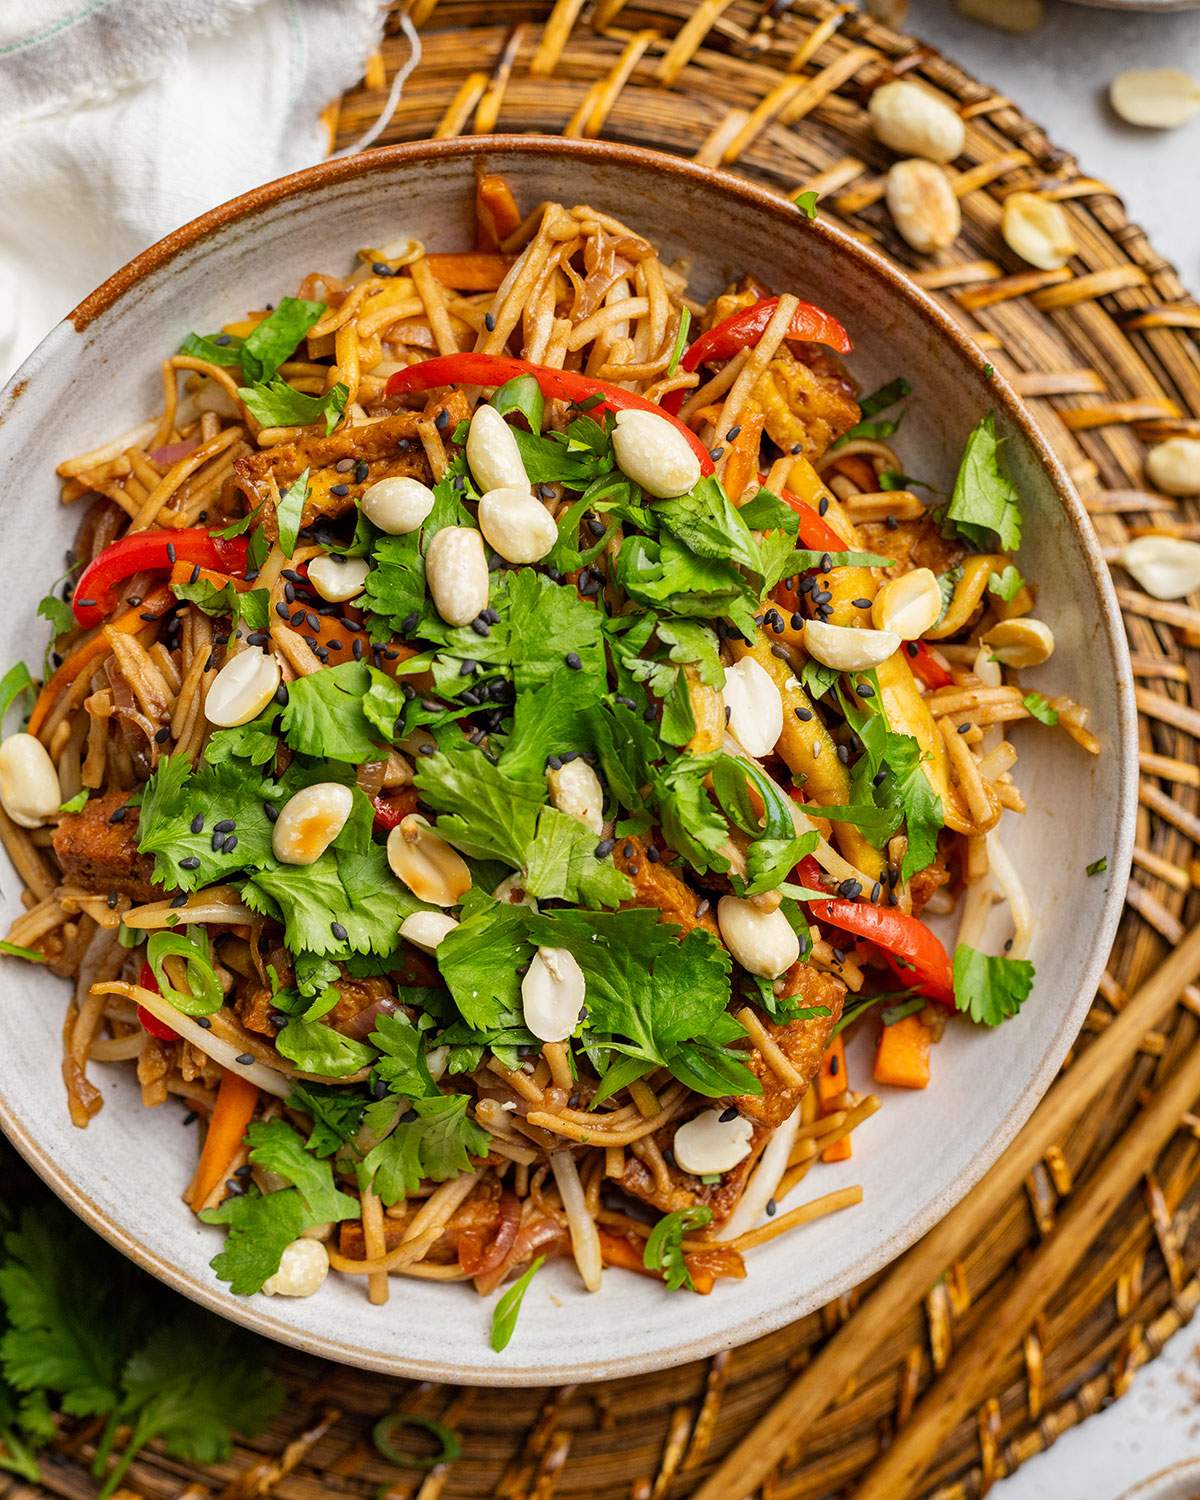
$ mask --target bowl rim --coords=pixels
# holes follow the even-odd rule
[[[47,334],[0,392],[0,417],[70,333],[79,334],[176,257],[270,206],[346,181],[447,159],[485,159],[490,153],[561,157],[661,171],[681,182],[716,187],[792,231],[799,224],[882,279],[892,296],[908,303],[988,381],[995,405],[1021,434],[1052,486],[1086,562],[1106,633],[1117,660],[1128,663],[1128,649],[1115,591],[1085,509],[1059,460],[1013,389],[968,334],[928,295],[879,252],[821,218],[810,221],[788,196],[730,173],[633,144],[528,135],[495,135],[406,142],[324,162],[251,189],[177,228],[118,269]],[[740,1345],[781,1328],[812,1309],[811,1297],[797,1295],[722,1331],[691,1339],[684,1329],[672,1345],[615,1359],[564,1360],[529,1371],[482,1363],[463,1365],[390,1356],[386,1351],[344,1341],[333,1331],[321,1335],[297,1329],[252,1299],[233,1298],[221,1282],[191,1273],[135,1239],[58,1166],[49,1148],[25,1130],[15,1111],[0,1091],[0,1128],[37,1175],[80,1217],[127,1258],[200,1305],[265,1337],[336,1362],[389,1375],[464,1384],[537,1386],[619,1378],[665,1369]],[[1116,931],[1129,875],[1137,801],[1137,718],[1130,669],[1115,684],[1117,703],[1118,820],[1109,887],[1088,960],[1046,1052],[1010,1112],[995,1128],[971,1163],[915,1216],[867,1256],[852,1258],[833,1279],[821,1301],[834,1300],[898,1258],[970,1191],[1009,1144],[1050,1086],[1090,1007]]]

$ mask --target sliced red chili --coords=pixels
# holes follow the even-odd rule
[[[811,901],[807,908],[814,918],[869,941],[880,950],[901,983],[942,1004],[954,1007],[953,968],[949,954],[935,934],[918,918],[893,908],[842,899]]]
[[[467,352],[437,357],[412,365],[390,376],[386,389],[388,396],[452,385],[468,384],[495,387],[521,375],[533,375],[544,397],[569,401],[578,404],[599,396],[598,408],[616,412],[627,410],[646,410],[672,423],[686,439],[698,458],[702,474],[712,474],[715,464],[699,436],[663,407],[616,385],[575,372],[540,366],[516,357]]]
[[[77,583],[71,607],[78,624],[88,629],[100,624],[115,607],[114,591],[118,585],[139,572],[169,571],[178,561],[241,576],[245,572],[247,544],[245,537],[225,539],[212,535],[205,527],[149,530],[130,533],[105,548],[84,570]]]
[[[906,642],[904,649],[904,653],[915,676],[930,690],[950,685],[953,680],[950,671],[939,662],[928,645],[924,641]]]
[[[178,1034],[143,1006],[137,1005],[137,1017],[144,1030],[159,1040],[169,1042],[178,1040]],[[160,993],[159,986],[149,963],[143,962],[139,976],[138,983],[141,988]]]
[[[690,372],[707,362],[727,360],[743,349],[758,343],[775,315],[780,298],[771,296],[732,314],[699,336],[688,348],[681,361],[681,368]],[[821,343],[844,355],[850,353],[853,347],[850,337],[839,321],[817,306],[800,301],[793,314],[784,338],[790,341]]]

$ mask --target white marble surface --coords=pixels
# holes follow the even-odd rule
[[[979,78],[1006,92],[1061,145],[1073,151],[1085,172],[1105,179],[1121,193],[1131,219],[1144,226],[1161,254],[1173,261],[1192,290],[1200,289],[1200,115],[1178,132],[1150,132],[1123,125],[1108,108],[1107,85],[1116,73],[1130,67],[1182,67],[1200,77],[1200,10],[1169,15],[1121,14],[1048,0],[1046,24],[1033,35],[1013,38],[955,15],[947,0],[912,0],[909,27]],[[1115,1500],[1137,1482],[1173,1463],[1200,1456],[1200,1327],[1182,1329],[1159,1360],[1139,1372],[1127,1397],[1064,1436],[1050,1451],[1027,1464],[993,1491],[996,1500]]]

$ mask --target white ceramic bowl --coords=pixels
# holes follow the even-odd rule
[[[12,630],[6,654],[38,659],[45,634],[33,606],[55,576],[76,519],[58,508],[53,463],[132,426],[160,405],[158,362],[191,329],[204,330],[293,288],[305,271],[348,267],[355,248],[411,231],[448,250],[469,243],[473,173],[478,160],[508,176],[524,206],[548,197],[604,206],[692,265],[692,287],[706,297],[743,270],[823,304],[844,321],[858,342],[851,368],[867,390],[903,372],[917,391],[898,441],[908,470],[944,487],[952,480],[966,434],[987,409],[995,408],[1026,509],[1022,568],[1042,585],[1039,611],[1054,628],[1059,649],[1029,685],[1073,694],[1091,705],[1104,754],[1092,760],[1062,735],[1034,726],[1020,732],[1020,781],[1031,810],[1005,837],[1038,905],[1037,986],[1022,1015],[991,1034],[955,1024],[934,1056],[934,1086],[919,1095],[888,1089],[884,1110],[856,1133],[853,1161],[813,1173],[796,1196],[807,1199],[846,1183],[862,1183],[865,1202],[752,1253],[747,1278],[704,1297],[669,1293],[643,1277],[610,1271],[599,1294],[588,1296],[568,1261],[543,1269],[530,1288],[511,1347],[498,1357],[486,1345],[491,1307],[465,1288],[397,1279],[387,1308],[369,1306],[359,1282],[331,1277],[318,1297],[302,1301],[234,1298],[207,1268],[221,1235],[198,1224],[178,1199],[194,1165],[195,1139],[174,1107],[144,1111],[128,1066],[91,1066],[106,1106],[85,1132],[69,1124],[58,1071],[65,984],[17,961],[3,965],[0,1123],[32,1165],[73,1209],[133,1259],[187,1295],[265,1334],[340,1361],[397,1374],[475,1383],[542,1384],[629,1374],[687,1360],[768,1332],[855,1286],[936,1223],[1005,1147],[1052,1079],[1090,1004],[1120,913],[1135,805],[1136,751],[1130,672],[1113,592],[1078,499],[1010,390],[937,307],[876,255],[825,223],[810,223],[785,200],[739,180],[633,148],[523,137],[401,146],[326,165],[261,189],[194,222],[133,261],[54,331],[24,365],[0,402],[0,581]],[[17,879],[0,874],[6,918],[17,911]],[[853,1082],[867,1084],[870,1061],[860,1054],[850,1062]],[[1109,873],[1088,879],[1084,867],[1104,855]]]

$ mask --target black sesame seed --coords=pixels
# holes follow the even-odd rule
[[[479,637],[486,637],[490,635],[490,625],[480,617],[478,617],[471,622],[471,628]]]
[[[643,718],[645,722],[652,723],[656,721],[657,717],[657,711],[654,705],[650,705],[643,713]]]
[[[336,940],[345,942],[348,938],[348,933],[346,927],[338,921],[335,921],[330,924],[331,933]]]
[[[885,526],[890,531],[895,531],[899,524],[897,519],[894,515],[888,514],[884,519]]]
[[[710,456],[714,463],[722,458],[724,451],[723,447],[717,447],[710,450]]]
[[[808,722],[813,718],[813,714],[811,710],[802,706],[796,706],[793,711],[796,717],[802,722]]]
[[[275,606],[275,611],[279,617],[285,620],[289,620],[290,612],[287,601],[279,600]]]
[[[423,756],[431,756],[437,753],[437,748],[435,744],[428,742],[424,742],[418,748],[418,753]]]
[[[356,482],[361,483],[365,482],[369,474],[369,466],[365,459],[359,458],[354,465],[354,477]]]
[[[232,833],[226,836],[223,847],[223,852],[227,854],[232,853],[236,848],[238,844],[238,836]]]
[[[349,486],[343,483],[339,483],[330,486],[330,493],[339,497],[346,497],[349,493]]]
[[[861,597],[852,600],[851,602],[854,607],[862,609],[867,609],[871,608],[871,600]]]
[[[800,441],[791,446],[790,453],[794,456],[799,455],[803,450],[803,445]]]
[[[224,333],[214,336],[213,343],[222,347],[227,346],[231,341],[231,335]]]
[[[247,1052],[236,1056],[235,1061],[238,1065],[245,1066],[249,1066],[253,1064],[255,1060],[253,1054]]]
[[[614,702],[629,709],[635,709],[637,705],[633,699],[623,694],[616,694],[614,697]]]
[[[279,815],[279,809],[274,803],[268,802],[264,802],[263,807],[264,814],[270,823],[274,823],[277,819]]]
[[[605,838],[595,845],[594,854],[597,859],[605,859],[611,854],[615,844],[615,840],[611,838]]]
[[[170,726],[163,726],[156,731],[154,737],[156,743],[160,745],[165,744],[170,737]]]
[[[190,870],[194,870],[200,867],[201,862],[199,856],[189,856],[179,860],[178,864],[181,869]]]
[[[766,1205],[766,1213],[768,1217],[774,1217],[777,1211],[777,1203],[775,1198],[771,1196]]]
[[[606,528],[603,522],[599,519],[595,517],[588,517],[586,521],[586,525],[589,532],[594,538],[600,538],[604,533]]]
[[[873,903],[878,903],[882,889],[881,882],[877,881],[873,884],[869,900]]]
[[[444,432],[448,426],[450,421],[450,417],[449,413],[445,408],[441,408],[435,415],[434,422],[435,427],[439,433]]]
[[[337,462],[334,466],[337,472],[342,473],[349,472],[354,466],[355,460],[350,457],[345,457]],[[299,582],[299,576],[294,574],[289,570],[284,570],[283,576],[288,577],[293,577]]]
[[[650,863],[655,864],[659,862],[661,857],[656,846],[649,845],[646,851],[646,856]]]
[[[305,623],[314,631],[320,631],[321,627],[321,622],[319,616],[315,613],[309,610],[304,616]]]
[[[848,748],[844,745],[840,745],[836,747],[836,752],[839,760],[845,765],[849,764],[850,753]]]
[[[485,328],[490,332],[494,331],[496,326],[496,320],[494,314],[489,311],[485,316],[484,320]]]
[[[582,670],[582,662],[580,656],[575,652],[568,652],[565,657],[565,663],[568,668],[574,671]]]
[[[549,769],[561,769],[563,762],[562,758],[555,754],[547,755],[546,764]]]
[[[823,517],[828,513],[830,501],[828,497],[822,497],[818,504],[818,512],[819,516]]]
[[[771,653],[782,661],[789,662],[789,655],[786,647],[776,644],[771,647]]]
[[[957,726],[956,732],[960,735],[964,735],[970,731],[971,725],[968,723],[964,723]]]
[[[730,442],[735,441],[740,434],[742,425],[738,424],[729,429],[726,434],[726,440]]]
[[[199,1117],[196,1111],[190,1110],[183,1116],[181,1123],[185,1126],[189,1126],[195,1123]]]
[[[736,1106],[729,1106],[720,1113],[719,1117],[720,1123],[728,1123],[737,1118],[738,1112]]]
[[[173,564],[177,561],[177,555],[175,545],[172,541],[166,544],[166,555],[169,562]]]
[[[916,658],[919,652],[918,646],[916,642],[907,642],[905,648],[907,655],[911,658]]]
[[[200,566],[197,562],[193,567],[188,579],[189,584],[195,584],[199,579],[201,570]]]
[[[804,616],[797,612],[791,615],[790,620],[791,629],[798,631],[802,629],[804,625]]]
[[[859,696],[869,699],[875,696],[875,689],[868,683],[858,683],[857,690]]]
[[[204,827],[205,819],[203,813],[197,813],[192,820],[190,826],[190,831],[194,834],[198,834],[202,832]]]
[[[289,699],[289,695],[287,685],[281,681],[274,693],[274,701],[283,706],[287,706]]]

